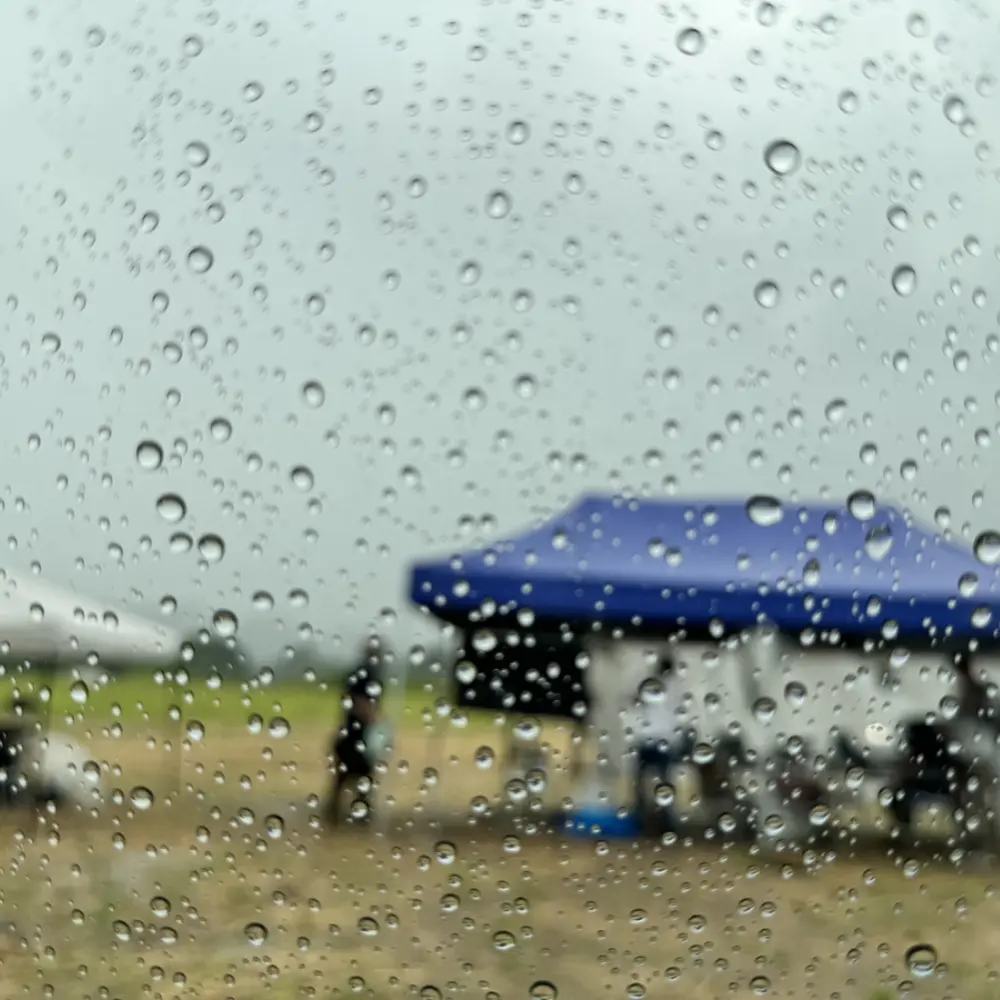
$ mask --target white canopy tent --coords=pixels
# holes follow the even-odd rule
[[[91,656],[121,664],[168,665],[176,661],[181,641],[180,635],[174,630],[50,584],[35,577],[15,575],[0,568],[0,658],[84,664]]]

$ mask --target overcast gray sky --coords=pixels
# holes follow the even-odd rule
[[[516,529],[589,489],[844,496],[860,486],[901,501],[926,520],[946,506],[956,532],[997,526],[990,450],[996,430],[998,152],[991,57],[998,13],[987,6],[796,2],[669,5],[548,2],[222,3],[94,1],[12,6],[0,39],[4,129],[0,394],[8,564],[152,615],[166,594],[178,600],[174,623],[187,628],[222,607],[238,614],[241,635],[265,661],[304,624],[353,641],[386,608],[400,615],[391,638],[403,648],[419,632],[404,600],[405,564]],[[216,535],[205,562],[170,537]],[[157,511],[162,494],[183,497],[187,514],[174,524]],[[273,611],[254,607],[255,591],[273,594]]]

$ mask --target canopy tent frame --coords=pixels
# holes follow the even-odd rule
[[[568,626],[581,632],[607,628],[663,633],[666,628],[708,633],[714,638],[768,625],[790,634],[832,635],[836,642],[967,648],[971,641],[984,648],[1000,646],[1000,578],[995,567],[983,566],[972,552],[924,527],[893,505],[874,505],[870,509],[809,502],[769,508],[766,518],[750,503],[727,500],[631,500],[593,495],[546,524],[487,549],[414,565],[411,575],[410,599],[441,620],[488,628],[514,628],[525,611],[539,624]]]

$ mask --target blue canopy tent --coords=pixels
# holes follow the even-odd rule
[[[721,500],[641,500],[592,495],[543,526],[484,550],[418,564],[412,569],[411,599],[443,620],[486,627],[515,627],[526,609],[536,622],[666,628],[743,630],[767,623],[789,633],[812,630],[913,642],[996,641],[1000,633],[1000,587],[995,568],[984,566],[971,551],[939,536],[891,505],[872,505],[858,516],[845,506],[813,502],[790,504]]]

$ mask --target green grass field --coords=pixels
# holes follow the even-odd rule
[[[112,676],[103,683],[82,684],[69,675],[40,679],[25,676],[0,680],[0,704],[7,704],[15,693],[30,696],[46,706],[53,726],[106,728],[117,724],[132,731],[174,729],[180,724],[243,730],[251,734],[272,728],[298,730],[333,729],[341,714],[340,690],[324,682],[286,682],[263,685],[257,681],[226,680],[216,687],[199,678],[180,685],[151,671]],[[497,726],[496,713],[454,713],[440,692],[418,688],[388,688],[384,709],[397,727],[428,729],[453,726],[466,729],[487,729]]]

